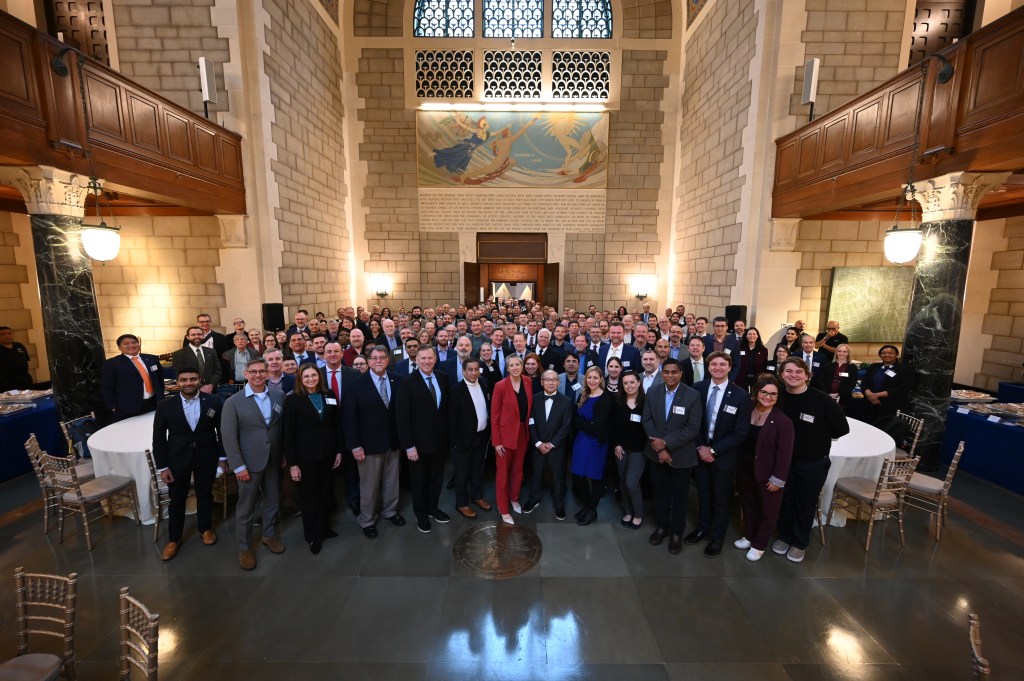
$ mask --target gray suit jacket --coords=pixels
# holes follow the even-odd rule
[[[698,462],[695,440],[700,432],[703,416],[703,408],[698,391],[680,383],[676,391],[667,421],[665,416],[666,406],[666,386],[663,382],[654,386],[645,397],[642,420],[643,428],[649,437],[656,437],[664,439],[672,459],[672,468],[695,467]],[[658,455],[648,441],[645,452],[648,459],[657,462]]]
[[[276,389],[269,389],[272,413],[270,424],[266,424],[254,397],[247,398],[244,389],[226,399],[223,408],[221,422],[221,435],[225,453],[232,471],[244,466],[251,472],[261,472],[269,466],[279,466],[282,454],[282,425],[284,393]]]

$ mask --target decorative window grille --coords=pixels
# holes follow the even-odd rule
[[[553,55],[552,74],[552,97],[558,99],[608,99],[610,95],[610,76],[611,60],[609,52],[597,51],[555,51]]]
[[[539,98],[541,94],[541,51],[518,50],[510,51],[484,50],[484,98],[512,98],[516,99]]]
[[[414,11],[414,37],[447,37],[466,38],[473,37],[474,31],[474,0],[416,0]]]
[[[543,38],[544,0],[484,0],[483,13],[484,37],[489,38]]]
[[[552,38],[612,38],[612,16],[610,0],[552,0]]]
[[[474,82],[474,63],[472,50],[416,50],[416,78],[417,98],[472,98]]]

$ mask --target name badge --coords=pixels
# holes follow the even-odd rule
[[[815,419],[816,418],[812,415],[807,414],[803,413],[799,413],[799,420],[809,423],[814,423]]]
[[[675,414],[681,415],[685,415],[686,412],[685,407],[679,406],[674,406],[672,409],[672,413]]]
[[[746,351],[740,351],[740,356],[744,356],[746,355]]]
[[[215,409],[211,408],[209,409],[208,409],[206,413],[209,418],[214,418],[216,414],[216,413]]]
[[[337,406],[337,402],[336,398],[327,398],[326,400],[326,404],[329,405],[333,406]]]
[[[630,417],[630,421],[636,423],[640,423],[641,421],[641,416],[638,414],[631,414]]]
[[[960,407],[956,410],[958,414],[967,414],[969,413],[969,409],[965,407]]]
[[[535,425],[535,419],[531,417],[529,420],[528,425]]]
[[[579,383],[575,383],[577,384],[573,384],[572,387],[574,391],[579,391],[581,388],[581,384]]]
[[[766,370],[774,372],[776,368],[776,366],[772,364],[768,364],[770,365],[766,365]]]
[[[844,378],[849,377],[849,373],[847,372],[841,372],[840,371],[839,376]]]
[[[895,372],[891,370],[887,370],[885,373],[885,375],[891,377],[895,377],[896,375],[896,373]]]
[[[726,354],[730,354],[731,356],[731,349],[727,348],[725,348],[724,351]]]
[[[273,411],[277,413],[281,413],[282,412],[282,408],[280,404],[277,404],[273,405]]]
[[[990,415],[987,420],[994,423],[999,423],[1001,420],[1000,416]]]
[[[158,366],[156,365],[152,365],[148,368],[151,372],[155,372],[158,371]]]
[[[816,368],[820,366],[820,362],[814,362],[813,361],[812,366]]]
[[[631,366],[631,362],[629,361],[624,361],[623,364],[624,367],[627,368]]]
[[[728,405],[723,408],[726,413],[735,415],[737,413],[737,409],[736,407],[731,405]]]
[[[548,370],[552,370],[554,369],[554,365],[553,363],[548,365]]]

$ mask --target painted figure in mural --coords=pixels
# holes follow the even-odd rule
[[[605,151],[595,138],[592,128],[583,120],[570,112],[562,115],[548,118],[545,122],[546,131],[559,142],[565,151],[565,158],[562,166],[558,173],[562,175],[578,174],[575,182],[582,181],[601,166],[605,160]]]
[[[520,128],[515,134],[511,134],[511,125],[495,133],[496,139],[491,145],[491,150],[494,155],[494,159],[483,167],[476,170],[471,177],[464,177],[460,180],[466,185],[476,185],[495,179],[503,174],[517,162],[510,157],[513,145],[527,130],[537,122],[537,118],[535,117]]]
[[[433,150],[435,167],[444,168],[450,172],[455,180],[460,181],[468,166],[476,149],[483,144],[490,138],[489,123],[485,117],[481,117],[478,121],[474,121],[463,113],[456,111],[451,123],[456,126],[459,135],[467,134],[469,135],[451,147]]]

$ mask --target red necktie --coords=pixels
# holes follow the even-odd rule
[[[331,373],[331,389],[334,393],[337,399],[340,400],[340,391],[337,379],[337,370],[333,370]]]

